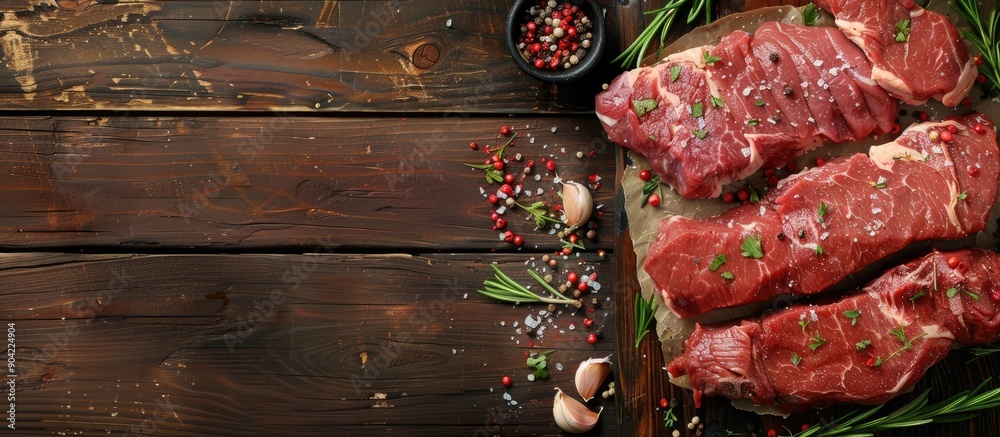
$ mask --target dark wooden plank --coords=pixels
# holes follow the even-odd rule
[[[479,189],[487,187],[483,172],[463,165],[489,158],[483,150],[471,151],[470,142],[497,147],[500,126],[509,123],[520,136],[506,156],[538,160],[535,173],[524,178],[525,189],[544,190],[542,196],[521,197],[522,202],[537,200],[559,203],[553,172],[546,171],[540,159],[555,157],[561,178],[585,182],[591,173],[613,180],[613,149],[606,142],[596,120],[591,117],[530,118],[470,117],[465,113],[438,117],[395,118],[294,116],[287,114],[270,117],[94,117],[90,116],[4,117],[0,122],[0,185],[6,194],[0,200],[0,245],[8,247],[105,246],[238,248],[311,247],[319,240],[342,249],[409,248],[413,250],[510,250],[512,246],[498,240],[499,232],[491,230],[491,206]],[[535,231],[526,214],[519,210],[506,213],[510,228],[525,236],[527,250],[559,250],[562,246],[558,237]],[[599,227],[611,227],[613,189],[609,186],[595,191],[595,204],[605,204],[602,218],[595,215]],[[588,249],[612,248],[611,238],[598,239],[588,242]],[[519,173],[524,163],[511,162],[510,168]]]
[[[105,255],[9,254],[0,256],[0,281],[7,285],[0,293],[0,322],[15,324],[17,348],[17,429],[20,435],[85,432],[132,432],[157,435],[357,435],[402,430],[406,435],[451,434],[476,435],[559,435],[551,415],[554,386],[574,391],[572,379],[578,362],[591,357],[609,355],[613,348],[613,288],[610,284],[590,296],[602,302],[596,312],[561,307],[541,339],[517,333],[513,324],[545,307],[496,303],[473,292],[491,272],[484,264],[495,261],[524,284],[526,256],[436,255],[421,257],[401,255]],[[550,357],[551,377],[545,381],[526,381],[525,352],[556,349]],[[593,316],[608,337],[594,345],[587,344],[583,316]],[[600,423],[601,432],[613,432],[617,421],[613,401],[594,401],[606,408]],[[608,271],[609,262],[590,255],[581,259],[599,274]],[[575,257],[561,262],[560,271],[583,271]],[[499,382],[502,375],[512,375],[515,385],[506,391]],[[516,405],[503,397],[508,392]]]
[[[189,1],[59,1],[53,2],[19,2],[1,7],[7,13],[0,27],[3,62],[0,66],[0,100],[5,108],[149,110],[175,109],[341,111],[451,111],[482,112],[589,111],[593,106],[593,96],[608,73],[598,73],[576,85],[557,87],[534,80],[516,69],[504,44],[504,24],[510,3],[484,0],[422,1]]]

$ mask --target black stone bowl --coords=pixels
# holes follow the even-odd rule
[[[535,0],[516,0],[508,15],[506,25],[506,42],[511,55],[516,65],[525,73],[541,81],[559,83],[566,83],[580,79],[593,69],[599,62],[605,46],[605,29],[604,16],[601,6],[594,0],[567,0],[572,4],[580,7],[591,22],[592,26],[591,32],[593,36],[586,56],[577,64],[567,69],[554,71],[537,69],[523,58],[517,46],[517,40],[521,35],[520,29],[521,21],[529,8],[534,4]],[[567,1],[561,0],[560,3]]]

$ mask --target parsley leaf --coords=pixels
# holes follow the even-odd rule
[[[714,66],[714,62],[721,61],[721,58],[716,56],[711,55],[708,51],[703,51],[703,55],[702,59],[703,63],[704,63],[710,66]]]
[[[911,21],[908,19],[901,19],[895,23],[895,42],[907,42],[910,32],[910,27]]]
[[[809,348],[813,351],[817,350],[820,347],[827,343],[827,340],[821,337],[819,331],[815,331],[814,335],[810,338],[811,342]]]
[[[795,367],[798,367],[801,361],[802,361],[802,357],[798,355],[799,354],[793,352],[790,358],[790,360]]]
[[[851,326],[855,326],[857,323],[857,321],[861,314],[860,311],[856,310],[847,310],[849,311],[844,311],[842,314],[846,317],[851,319]]]
[[[735,279],[734,275],[730,272],[723,272],[722,274],[721,272],[721,277],[728,280],[732,281]]]
[[[718,270],[721,266],[727,262],[727,256],[724,254],[716,254],[711,263],[708,269],[713,272]]]
[[[704,110],[704,106],[702,102],[697,102],[692,104],[690,108],[691,112],[691,116],[694,118],[699,118],[703,116]]]
[[[763,257],[764,255],[761,244],[762,239],[760,235],[747,235],[740,247],[743,257],[759,259]]]
[[[958,201],[965,200],[968,198],[968,193],[967,191],[963,191],[963,192],[957,195],[956,198]]]
[[[959,293],[959,288],[955,287],[951,287],[946,291],[946,295],[948,298],[952,298]]]
[[[670,67],[670,76],[669,78],[671,82],[675,82],[680,76],[682,67],[679,65],[674,65]]]
[[[714,108],[720,108],[724,106],[724,100],[719,97],[712,96],[711,99],[711,103]]]
[[[755,126],[759,125],[760,121],[759,119],[751,119],[746,121],[746,123],[751,126]]]
[[[824,219],[827,214],[828,214],[829,210],[829,205],[825,204],[822,200],[817,210],[819,224],[820,223],[824,223]]]
[[[867,339],[863,339],[855,344],[857,350],[863,350],[870,346],[872,344],[871,340]]]
[[[637,117],[641,117],[657,108],[658,104],[657,99],[643,99],[639,100],[633,100],[632,105]]]
[[[765,101],[761,99],[759,99],[754,102],[755,106],[763,106],[765,105]]]
[[[709,131],[701,129],[697,129],[692,131],[692,134],[699,139],[702,139],[706,137]]]
[[[813,26],[819,15],[816,5],[813,3],[809,3],[803,8],[802,13],[805,26]]]

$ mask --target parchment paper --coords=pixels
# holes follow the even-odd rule
[[[627,152],[633,164],[626,166],[623,178],[623,189],[625,196],[625,210],[637,258],[637,276],[644,299],[657,294],[656,330],[667,363],[683,352],[683,344],[694,328],[696,322],[711,323],[753,315],[774,304],[767,303],[733,309],[717,310],[696,318],[680,319],[669,311],[642,267],[649,243],[655,238],[659,219],[671,215],[682,215],[695,218],[716,216],[732,206],[719,199],[684,199],[664,184],[661,190],[662,203],[659,208],[640,208],[643,182],[638,178],[638,171],[650,168],[647,160],[638,153]],[[664,50],[664,55],[707,44],[716,44],[721,37],[737,29],[752,33],[764,21],[780,21],[797,24],[802,24],[802,16],[798,9],[788,6],[756,10],[723,18],[710,25],[701,27],[689,33]],[[931,246],[948,249],[977,245],[994,249],[997,241],[990,236],[995,232],[999,208],[994,208],[986,231],[959,241],[922,243],[917,244],[888,259],[850,277],[838,285],[838,289],[853,289],[864,285],[886,268],[921,253]],[[928,112],[932,120],[975,111],[986,113],[994,122],[1000,122],[1000,100],[981,99],[982,90],[977,84],[971,92],[973,107],[948,108],[935,102],[917,107],[901,105],[910,115],[919,110]],[[797,159],[799,169],[813,166],[817,157],[829,158],[867,152],[870,146],[891,141],[895,135],[885,135],[853,143],[836,145],[828,144]],[[928,8],[949,16],[959,29],[967,26],[958,15],[949,10],[948,2],[933,2]],[[833,18],[823,12],[816,26],[833,26]],[[911,115],[899,117],[902,129],[917,121]],[[759,173],[749,179],[757,189],[764,186]],[[675,384],[688,387],[687,377],[670,380]],[[737,408],[747,408],[747,403],[738,403]],[[738,182],[733,187],[744,187],[744,182]],[[763,413],[773,412],[760,409],[753,410]],[[973,46],[970,51],[977,53]]]

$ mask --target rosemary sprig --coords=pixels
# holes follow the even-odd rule
[[[476,291],[481,294],[500,301],[513,303],[532,302],[559,304],[568,304],[578,308],[582,307],[582,302],[565,296],[553,288],[536,273],[529,269],[528,274],[554,297],[545,297],[532,292],[525,287],[517,283],[504,273],[496,265],[490,264],[495,273],[494,278],[485,280],[483,288]]]
[[[487,183],[489,184],[498,183],[503,183],[504,179],[504,172],[496,168],[493,163],[483,164],[479,164],[465,163],[466,166],[476,169],[484,170]],[[502,160],[504,151],[520,134],[515,133],[508,139],[506,143],[501,146],[495,153],[498,158]]]
[[[654,37],[659,33],[659,42],[657,52],[657,57],[666,45],[666,39],[681,7],[691,3],[686,22],[690,24],[697,20],[699,15],[703,15],[704,23],[708,25],[712,20],[712,0],[672,0],[663,7],[644,13],[648,15],[656,14],[653,19],[630,46],[611,62],[618,63],[624,68],[628,68],[633,63],[635,68],[640,67],[643,59]]]
[[[987,378],[971,391],[967,390],[940,402],[929,404],[928,400],[930,388],[915,399],[902,407],[885,416],[869,419],[885,406],[881,405],[866,409],[856,410],[824,425],[816,426],[789,436],[794,437],[871,437],[877,432],[900,428],[918,426],[930,423],[950,423],[964,421],[975,417],[979,411],[1000,406],[1000,388],[984,391],[991,378]]]
[[[962,16],[970,25],[971,29],[962,31],[962,36],[972,42],[980,52],[983,62],[979,67],[980,72],[986,77],[989,83],[987,92],[992,95],[1000,94],[1000,12],[994,8],[987,17],[982,14],[977,0],[958,0],[951,2],[952,8]]]
[[[1000,345],[988,345],[986,346],[979,346],[967,348],[962,349],[973,355],[973,357],[966,362],[969,363],[992,354],[1000,352]]]
[[[635,347],[638,348],[641,342],[649,334],[649,326],[654,320],[655,311],[657,306],[655,299],[656,295],[651,295],[648,300],[644,300],[640,294],[636,294],[634,309],[636,325],[636,336]]]
[[[537,201],[528,206],[514,202],[517,206],[531,214],[537,228],[542,228],[549,223],[561,223],[561,220],[549,216],[548,211],[543,201]]]

